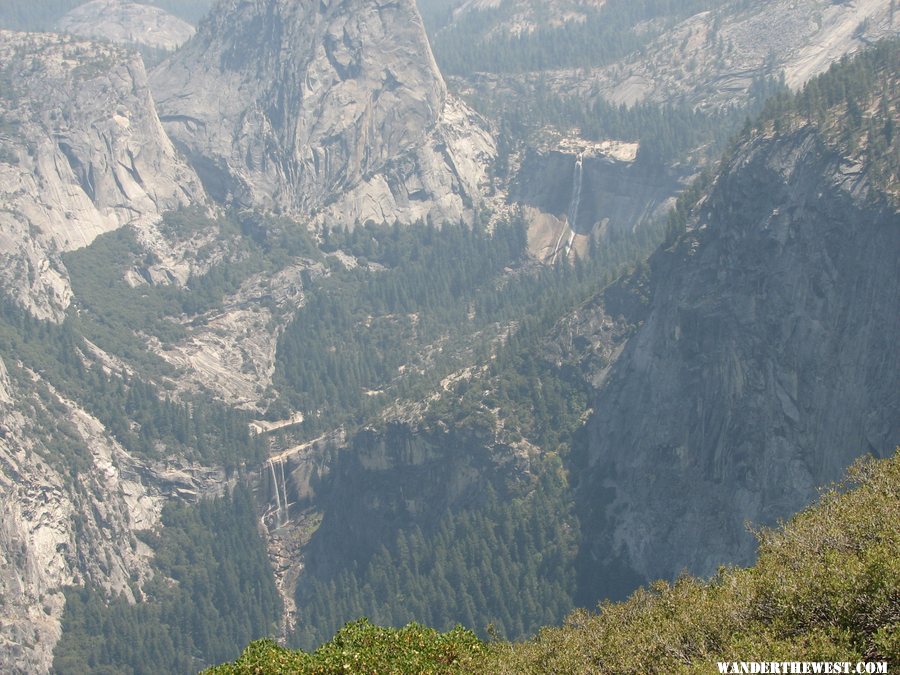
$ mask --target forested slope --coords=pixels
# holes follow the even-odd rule
[[[900,519],[900,451],[888,460],[861,460],[850,470],[847,481],[824,492],[817,505],[799,514],[779,529],[759,531],[759,558],[751,568],[723,568],[708,582],[685,576],[673,583],[659,582],[635,592],[625,603],[604,603],[598,612],[575,611],[561,628],[545,628],[536,639],[521,643],[482,642],[461,627],[443,635],[413,624],[401,629],[382,629],[365,622],[349,623],[329,642],[312,653],[286,651],[268,640],[251,644],[236,662],[206,671],[213,674],[266,673],[410,672],[529,673],[608,673],[613,674],[716,673],[718,661],[885,661],[893,671],[900,651],[900,535],[895,525]]]
[[[900,338],[900,318],[894,308],[900,291],[900,211],[896,200],[898,139],[891,126],[898,113],[898,44],[896,40],[834,66],[795,96],[776,98],[755,126],[736,144],[705,188],[687,194],[672,222],[671,240],[650,258],[650,297],[647,315],[591,404],[595,412],[587,426],[589,439],[578,491],[585,544],[582,550],[586,571],[599,560],[616,569],[629,569],[645,580],[676,575],[681,568],[707,575],[724,562],[750,563],[754,544],[742,529],[745,521],[770,524],[812,501],[817,486],[838,478],[859,447],[883,457],[900,442],[897,395],[900,370],[895,344]],[[614,584],[594,574],[595,599],[615,594]]]

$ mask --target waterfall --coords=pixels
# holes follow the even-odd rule
[[[550,264],[554,263],[559,252],[560,246],[565,235],[566,229],[570,230],[570,235],[566,247],[565,255],[568,256],[570,250],[575,236],[575,227],[579,209],[580,203],[583,179],[583,153],[577,153],[573,179],[572,196],[570,202],[569,210],[567,214],[567,228],[564,227],[556,243]]]
[[[576,158],[573,182],[573,189],[569,212],[567,216],[569,228],[574,232],[579,208],[582,188],[583,162],[583,156],[580,152]]]
[[[288,498],[285,475],[284,466],[284,459],[278,462],[280,466],[280,470],[282,481],[282,492],[284,503],[285,514],[284,515],[284,522],[287,522],[289,519],[289,515]]]
[[[279,489],[277,477],[275,471],[273,459],[268,461],[271,470],[276,499],[277,509],[277,517],[278,519],[277,524],[280,524],[281,510],[281,498],[279,493]]]

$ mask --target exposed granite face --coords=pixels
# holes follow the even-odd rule
[[[827,0],[763,0],[742,8],[737,4],[698,14],[685,20],[652,42],[645,57],[633,56],[618,68],[598,69],[592,85],[604,97],[616,103],[631,104],[640,100],[660,101],[684,100],[705,106],[733,104],[751,88],[755,77],[774,76],[783,71],[787,85],[797,89],[846,54],[854,53],[877,39],[896,33],[900,26],[892,19],[891,0],[858,0],[852,3]]]
[[[87,38],[108,40],[117,43],[135,44],[157,49],[172,51],[188,40],[196,32],[190,24],[154,6],[119,0],[94,0],[76,7],[67,13],[57,22],[56,30]]]
[[[57,254],[89,245],[99,235],[127,224],[148,225],[157,220],[162,212],[205,200],[202,186],[191,168],[178,157],[157,116],[140,57],[119,48],[51,34],[29,34],[0,31],[0,61],[3,65],[0,88],[0,283],[23,305],[42,318],[59,318],[72,297],[66,274]]]
[[[439,221],[472,216],[480,186],[486,182],[485,165],[494,155],[493,141],[473,112],[449,98],[427,42],[421,21],[412,1],[355,0],[302,3],[285,0],[228,1],[221,3],[186,46],[152,73],[152,85],[167,131],[190,157],[212,195],[223,202],[255,206],[352,225],[366,220],[411,222],[428,218]]]
[[[220,494],[231,484],[223,470],[204,467],[175,457],[159,462],[133,456],[113,438],[100,421],[53,388],[40,374],[0,360],[0,617],[0,671],[7,673],[45,673],[51,670],[54,647],[61,634],[65,586],[89,584],[136,601],[135,591],[149,578],[152,550],[134,535],[136,531],[157,527],[162,506],[167,499],[195,500],[204,495]],[[64,446],[79,457],[80,471],[65,463]]]
[[[787,85],[796,90],[843,56],[857,52],[877,40],[900,32],[900,15],[891,10],[892,0],[856,0],[852,3],[827,0],[757,0],[751,3],[720,3],[710,11],[701,12],[666,27],[642,49],[630,53],[610,64],[591,68],[562,68],[518,74],[481,73],[455,80],[454,89],[467,95],[488,96],[498,103],[517,99],[526,91],[550,91],[567,98],[574,97],[588,105],[597,99],[630,106],[636,103],[686,103],[705,110],[724,109],[745,103],[757,79],[784,74]],[[485,21],[496,25],[486,33],[491,36],[510,32],[510,24],[504,25],[505,17],[517,17],[533,0],[498,0],[490,3],[520,10],[485,14]],[[463,3],[457,21],[479,10],[488,10],[487,3],[477,1]],[[572,0],[552,0],[553,14],[562,15],[572,4]],[[665,19],[656,19],[637,28],[651,31],[665,25]]]
[[[494,13],[499,20],[485,21],[485,38],[490,39],[507,39],[523,35],[528,35],[549,28],[559,28],[569,25],[583,23],[592,11],[599,9],[605,4],[607,0],[515,0],[464,0],[452,10],[452,21],[457,22],[482,13]],[[496,12],[499,7],[502,11]]]
[[[299,260],[277,273],[261,273],[248,278],[235,293],[224,297],[220,306],[201,315],[183,318],[182,324],[187,332],[187,337],[174,343],[164,344],[155,340],[150,344],[162,359],[179,368],[180,376],[170,384],[183,395],[202,389],[231,406],[261,412],[265,410],[267,390],[271,387],[275,370],[277,343],[294,312],[305,303],[303,277],[317,279],[328,274],[324,264],[310,260]]]
[[[588,473],[581,490],[590,564],[611,576],[594,579],[597,594],[616,594],[621,573],[635,581],[674,576],[682,570],[709,575],[721,564],[750,562],[755,544],[744,523],[771,524],[812,502],[818,486],[839,478],[844,468],[860,453],[889,454],[900,441],[897,393],[900,389],[900,316],[895,305],[900,294],[900,213],[883,199],[870,195],[864,166],[850,163],[824,146],[813,131],[801,130],[781,139],[759,138],[741,147],[711,190],[688,234],[652,259],[652,299],[647,317],[611,370],[593,405],[596,412],[588,426]]]
[[[544,260],[552,260],[555,253],[564,254],[567,247],[571,260],[577,254],[586,256],[591,236],[603,247],[611,237],[628,236],[665,217],[688,178],[683,170],[667,167],[651,161],[635,161],[634,156],[622,158],[581,149],[577,144],[573,147],[544,148],[526,153],[510,187],[509,203],[524,205],[524,216],[529,225],[529,243],[533,254]],[[576,181],[580,183],[577,187],[578,207],[573,213],[573,198]]]

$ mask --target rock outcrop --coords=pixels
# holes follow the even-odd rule
[[[193,26],[157,7],[119,0],[92,0],[69,11],[57,23],[56,27],[60,31],[86,38],[108,40],[116,43],[138,45],[172,52],[189,39],[195,31]]]
[[[611,370],[593,405],[596,413],[587,426],[589,466],[580,488],[586,524],[585,574],[590,569],[596,596],[615,595],[637,581],[673,576],[682,570],[709,575],[722,563],[749,563],[755,544],[744,523],[771,524],[813,501],[817,487],[839,478],[844,468],[862,452],[886,456],[900,440],[897,394],[900,389],[900,319],[895,306],[900,293],[900,211],[871,188],[866,164],[843,158],[807,126],[775,138],[761,134],[738,149],[706,197],[699,202],[687,234],[652,258],[652,299],[641,326]]]
[[[194,498],[203,492],[219,493],[227,483],[223,472],[193,467],[182,461],[155,463],[136,458],[115,441],[97,419],[54,389],[41,375],[15,364],[0,363],[0,613],[0,670],[6,673],[50,672],[53,648],[61,633],[60,623],[65,605],[63,586],[90,584],[133,599],[150,572],[151,549],[134,536],[135,531],[156,527],[164,500],[171,497]]]
[[[900,17],[894,9],[892,0],[858,0],[854,2],[837,2],[830,0],[763,0],[750,3],[720,3],[709,10],[673,22],[670,12],[660,10],[657,17],[631,27],[636,37],[653,36],[638,50],[634,50],[611,63],[589,68],[566,67],[519,74],[483,73],[454,82],[456,89],[475,96],[502,99],[521,96],[524,90],[550,92],[586,103],[599,100],[630,106],[640,102],[683,103],[706,110],[727,109],[744,103],[759,78],[777,78],[782,72],[789,87],[797,89],[845,55],[855,53],[872,42],[900,31]],[[459,15],[458,22],[478,10],[485,12],[483,23],[497,22],[497,27],[482,31],[492,40],[498,33],[510,33],[508,18],[516,13],[489,12],[477,3],[466,3],[467,11]],[[503,5],[528,6],[523,0],[507,0]],[[570,6],[571,0],[564,0],[553,5]],[[455,30],[452,22],[444,31]]]
[[[146,225],[154,223],[162,212],[205,200],[201,184],[191,168],[179,158],[159,122],[140,57],[117,47],[49,34],[27,34],[2,31],[0,35],[0,195],[0,284],[21,303],[41,318],[59,318],[72,297],[65,270],[57,254],[89,245],[96,236],[127,224]]]
[[[523,205],[525,218],[529,225],[529,249],[540,259],[548,261],[565,256],[586,256],[592,239],[602,246],[612,237],[630,236],[655,220],[663,218],[688,178],[683,171],[648,161],[636,161],[638,143],[594,142],[567,138],[565,142],[527,152],[512,182],[508,202]]]
[[[180,377],[172,383],[181,392],[204,390],[233,407],[260,411],[265,408],[267,391],[271,386],[275,368],[277,343],[291,317],[304,302],[302,275],[315,279],[327,274],[323,264],[303,259],[274,274],[257,274],[247,280],[235,294],[223,298],[221,306],[210,312],[182,321],[189,336],[172,344],[153,343],[153,346],[161,358],[180,369]]]
[[[834,62],[899,29],[891,10],[891,0],[858,0],[851,3],[820,0],[768,0],[737,11],[727,6],[691,17],[663,35],[647,48],[645,57],[634,57],[618,67],[601,69],[591,86],[605,98],[616,103],[632,103],[643,100],[668,101],[678,98],[708,107],[715,104],[731,105],[751,88],[754,78],[784,73],[786,82],[792,89],[798,89],[814,76],[823,72]]]
[[[353,0],[349,2],[296,3],[285,0],[228,1],[221,3],[186,46],[152,72],[152,85],[167,131],[191,159],[211,195],[226,203],[264,208],[335,223],[440,221],[470,218],[480,202],[480,188],[486,183],[486,166],[495,153],[493,142],[475,114],[449,96],[433,59],[419,16],[411,1]]]
[[[543,0],[465,0],[452,10],[452,21],[457,22],[463,21],[468,17],[472,17],[474,23],[486,26],[485,37],[489,39],[506,39],[550,28],[559,28],[567,25],[584,23],[591,12],[603,6],[607,0],[555,0],[551,2]],[[478,14],[493,12],[500,20],[484,22]]]

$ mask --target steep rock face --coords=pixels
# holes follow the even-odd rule
[[[585,552],[585,573],[594,574],[595,594],[617,595],[616,584],[672,576],[683,569],[707,575],[726,562],[747,563],[755,547],[743,523],[770,524],[812,502],[818,485],[835,480],[858,453],[888,454],[900,440],[898,411],[900,318],[895,308],[900,292],[900,216],[895,206],[871,195],[864,165],[850,162],[826,147],[815,132],[801,128],[785,138],[760,137],[740,148],[702,205],[695,226],[675,247],[654,256],[652,268],[653,299],[644,323],[615,364],[593,407],[597,411],[588,427],[588,459],[591,469],[581,488],[591,544]]]
[[[447,427],[443,422],[433,427],[394,420],[379,429],[365,428],[348,439],[343,429],[273,455],[259,475],[257,497],[268,506],[262,521],[269,529],[269,542],[278,586],[285,602],[286,624],[293,627],[303,610],[295,605],[294,592],[303,575],[328,576],[345,567],[351,560],[365,560],[381,546],[392,541],[398,529],[417,526],[427,531],[452,511],[481,504],[488,484],[503,496],[524,489],[532,472],[531,457],[522,444],[508,444],[489,431]]]
[[[784,73],[787,84],[796,89],[846,54],[855,52],[873,41],[897,31],[890,0],[860,0],[850,3],[827,0],[767,0],[737,11],[727,6],[689,18],[656,40],[648,47],[649,58],[632,58],[622,67],[601,69],[592,85],[612,102],[629,104],[641,100],[664,101],[677,97],[707,106],[712,103],[729,104],[750,88],[754,77]]]
[[[304,555],[308,566],[326,570],[329,565],[343,564],[360,551],[372,552],[394,532],[400,522],[425,524],[435,522],[452,508],[468,503],[477,503],[484,487],[491,482],[501,491],[507,481],[514,482],[529,472],[529,460],[514,448],[466,430],[428,429],[418,428],[399,422],[391,422],[382,430],[365,429],[345,443],[310,444],[294,452],[286,452],[277,460],[284,463],[287,479],[286,501],[301,507],[313,505],[326,515]],[[267,480],[268,502],[275,503],[274,484]]]
[[[267,388],[271,386],[275,367],[277,343],[292,313],[305,302],[302,278],[304,273],[314,279],[326,275],[326,270],[321,263],[302,260],[274,274],[257,274],[247,280],[235,294],[223,298],[220,308],[183,321],[189,337],[173,344],[154,344],[161,358],[181,369],[180,377],[172,383],[178,390],[190,392],[204,389],[228,404],[238,408],[259,409],[263,407]]]
[[[166,462],[152,462],[133,456],[116,441],[96,418],[54,389],[39,374],[12,363],[8,366],[0,359],[0,615],[0,670],[5,673],[41,673],[50,671],[54,647],[61,634],[60,624],[65,604],[63,586],[89,584],[137,601],[141,598],[139,590],[150,572],[151,549],[133,534],[156,527],[164,500],[171,498],[195,499],[202,493],[218,494],[228,485],[223,471],[196,466],[173,458]]]
[[[321,210],[320,220],[352,224],[366,220],[411,222],[418,219],[456,219],[470,215],[485,177],[485,163],[495,154],[492,141],[471,111],[449,98],[430,51],[420,19],[411,1],[354,0],[347,2],[298,3],[285,0],[230,1],[222,3],[183,50],[152,72],[152,85],[168,132],[188,152],[211,194],[224,201],[311,215]]]
[[[157,7],[118,0],[93,0],[72,9],[57,22],[57,30],[92,39],[104,39],[119,43],[138,44],[157,49],[174,50],[189,39],[195,32],[193,26]]]
[[[0,282],[17,300],[41,318],[58,318],[72,296],[58,253],[86,246],[97,236],[129,223],[150,225],[162,212],[204,200],[202,187],[193,171],[177,156],[158,119],[140,58],[119,48],[48,34],[2,33],[0,39],[0,213]]]
[[[675,169],[646,161],[635,161],[636,144],[609,144],[617,151],[603,152],[597,145],[584,142],[580,145],[531,151],[526,154],[510,189],[509,201],[527,206],[525,213],[529,226],[529,242],[532,252],[542,259],[551,259],[556,253],[575,252],[584,256],[591,236],[601,244],[612,235],[632,234],[656,218],[664,216],[683,186],[684,175]],[[633,151],[624,153],[622,146]]]

